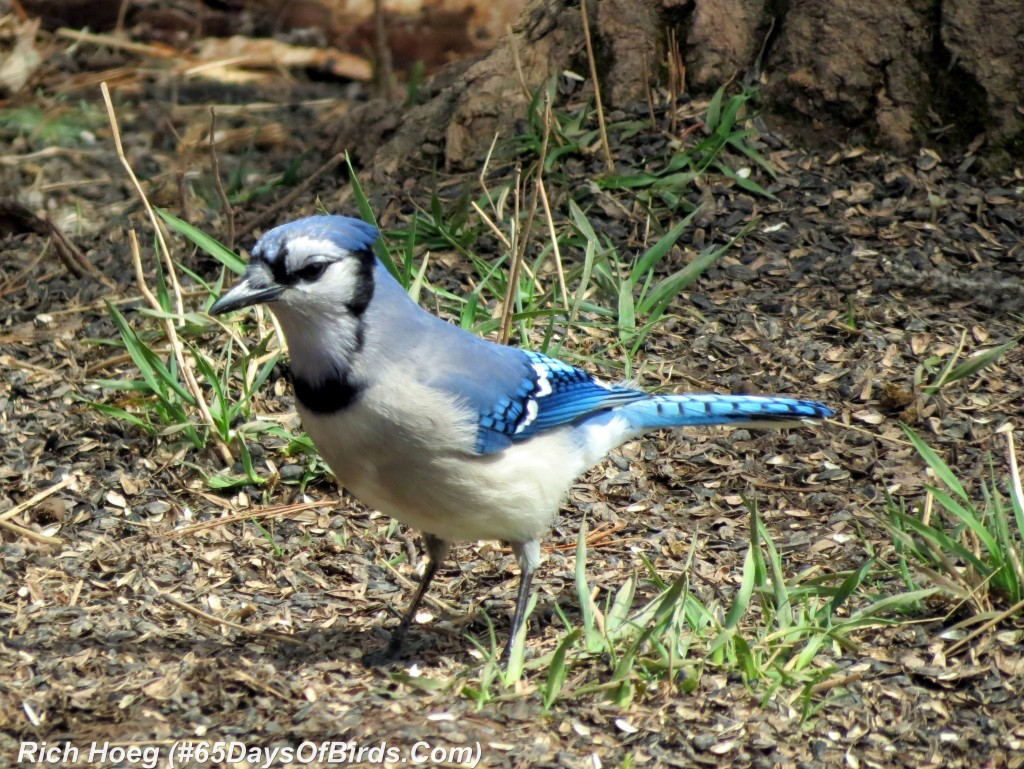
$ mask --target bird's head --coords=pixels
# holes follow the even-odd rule
[[[253,248],[250,262],[242,280],[219,298],[210,308],[210,313],[216,315],[263,303],[275,303],[275,308],[293,311],[301,315],[320,312],[345,312],[357,316],[363,313],[372,295],[375,258],[371,249],[379,234],[376,228],[360,220],[336,215],[317,215],[279,226],[266,233]]]

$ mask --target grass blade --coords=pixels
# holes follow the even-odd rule
[[[358,211],[363,220],[379,228],[373,209],[361,186],[349,155],[346,150],[345,160]],[[374,250],[377,256],[396,280],[402,281],[402,272],[395,263],[390,251],[382,236],[375,241]]]
[[[965,502],[970,502],[967,493],[954,472],[928,444],[923,441],[917,433],[905,424],[901,423],[901,427],[916,450],[943,483]]]
[[[690,223],[700,207],[691,212],[674,226],[638,260],[631,271],[630,282],[636,284],[659,264],[670,251]]]
[[[543,689],[543,709],[546,713],[557,699],[567,677],[569,669],[565,661],[566,656],[568,651],[579,638],[582,632],[580,628],[576,628],[562,638],[552,655],[547,680]]]
[[[183,236],[203,251],[215,259],[237,275],[244,274],[247,264],[236,254],[210,236],[181,219],[157,207],[156,212],[172,230]]]
[[[1013,339],[1001,345],[972,355],[958,365],[952,368],[946,367],[935,384],[925,387],[924,391],[929,394],[933,394],[943,387],[957,381],[968,378],[996,362],[1003,354],[1015,348],[1019,344],[1019,339]],[[956,359],[951,358],[951,362]]]

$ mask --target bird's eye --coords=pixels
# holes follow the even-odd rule
[[[328,266],[328,262],[314,262],[302,268],[296,272],[296,276],[301,280],[307,282],[311,282],[315,281],[321,277]]]

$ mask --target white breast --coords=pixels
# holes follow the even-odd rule
[[[591,463],[580,452],[568,428],[556,429],[492,455],[478,456],[467,450],[476,443],[476,415],[452,402],[447,395],[407,380],[404,387],[394,387],[369,389],[348,409],[327,417],[299,409],[306,430],[341,484],[364,502],[410,526],[450,541],[489,539],[523,542],[539,538],[547,531],[571,483]]]

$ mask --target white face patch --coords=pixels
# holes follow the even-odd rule
[[[330,256],[339,256],[339,250],[336,244],[326,238],[314,238],[307,236],[295,236],[287,240],[287,259],[286,268],[289,273],[293,272],[305,265],[310,257],[319,255]]]
[[[316,299],[336,307],[340,310],[353,299],[361,288],[359,284],[363,280],[358,260],[353,258],[344,258],[330,264],[322,276],[316,281],[302,287],[303,293],[309,298],[315,297]]]

